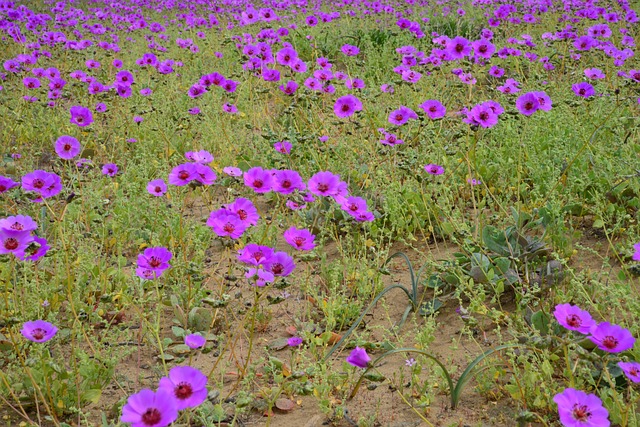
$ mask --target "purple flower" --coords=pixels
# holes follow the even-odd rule
[[[633,362],[618,362],[618,366],[622,369],[625,374],[632,382],[636,383],[640,383],[640,363],[632,361]]]
[[[485,128],[490,128],[494,126],[498,123],[498,115],[494,113],[493,109],[487,105],[483,103],[475,106],[470,110],[468,116],[474,123],[479,125]]]
[[[340,176],[327,171],[321,171],[313,175],[308,182],[308,188],[311,193],[318,196],[330,196],[337,195],[340,181]]]
[[[206,343],[206,339],[202,336],[198,334],[191,334],[186,336],[185,337],[184,342],[189,348],[193,349],[197,349],[203,347]]]
[[[11,178],[0,175],[0,194],[4,193],[18,186],[20,184],[19,183],[12,180]]]
[[[240,219],[247,227],[253,225],[257,225],[260,216],[256,208],[253,203],[249,200],[245,198],[238,198],[231,204],[226,206],[225,209],[238,215]]]
[[[211,213],[206,223],[207,225],[211,227],[216,234],[221,237],[228,236],[232,239],[238,239],[246,230],[248,226],[240,218],[238,214],[234,212],[230,212],[225,209],[220,209]]]
[[[346,44],[341,47],[341,52],[347,56],[355,56],[359,54],[360,50],[357,46]]]
[[[152,247],[145,249],[143,253],[138,255],[137,264],[140,273],[143,269],[154,273],[154,277],[158,277],[167,269],[171,267],[168,261],[172,259],[172,253],[164,247]],[[146,274],[142,275],[138,274],[141,278],[147,278]]]
[[[0,228],[9,231],[31,231],[36,230],[38,226],[36,222],[29,216],[21,215],[11,216],[0,220]]]
[[[356,367],[362,368],[366,368],[371,360],[370,356],[366,352],[365,348],[356,347],[355,350],[354,348],[346,359],[347,363],[348,363]]]
[[[234,114],[238,113],[238,108],[234,104],[224,103],[222,107],[223,111],[224,111],[230,114]]]
[[[41,170],[36,170],[22,177],[22,187],[24,191],[30,191],[38,193],[41,198],[48,198],[57,195],[62,189],[61,179],[57,174],[48,172]]]
[[[204,185],[210,185],[214,183],[217,178],[217,176],[213,170],[208,166],[204,164],[200,163],[195,163],[195,169],[194,180]]]
[[[428,164],[424,166],[425,171],[430,174],[433,175],[440,175],[444,173],[444,167],[436,164]]]
[[[196,178],[197,171],[195,163],[184,163],[173,168],[169,175],[168,180],[169,184],[179,186],[184,186]]]
[[[271,172],[264,169],[260,167],[254,167],[245,172],[243,176],[244,180],[244,184],[248,187],[252,188],[256,193],[266,193],[271,191],[272,189],[273,178]]]
[[[611,353],[619,353],[630,349],[634,346],[635,340],[630,331],[617,325],[606,322],[603,322],[591,328],[591,334],[588,338],[598,346],[603,351]]]
[[[446,51],[451,59],[456,60],[461,59],[468,55],[471,51],[471,45],[467,39],[460,36],[456,36],[456,37],[448,41],[446,47]]]
[[[71,159],[75,157],[79,154],[81,150],[81,146],[79,142],[76,138],[70,136],[64,135],[58,138],[55,143],[55,150],[58,155],[63,159],[67,160]]]
[[[293,336],[295,337],[290,337],[287,342],[287,345],[290,347],[296,347],[300,346],[303,342],[303,339],[300,337]]]
[[[150,181],[147,185],[147,189],[148,193],[154,196],[159,197],[163,196],[167,191],[167,186],[163,179],[157,179]]]
[[[585,76],[590,79],[604,79],[605,75],[601,69],[597,68],[588,68],[584,70],[584,72]]]
[[[85,107],[79,106],[72,106],[70,109],[71,118],[69,123],[75,124],[80,127],[85,127],[90,125],[94,121],[93,116],[91,110]]]
[[[116,75],[115,82],[120,85],[127,86],[131,86],[134,82],[134,77],[132,73],[126,70],[121,70],[123,71],[119,71]]]
[[[58,328],[52,324],[43,320],[37,320],[33,321],[29,321],[24,323],[22,328],[21,333],[25,338],[33,342],[41,343],[49,340],[55,336],[58,330]]]
[[[388,121],[392,124],[400,126],[408,122],[409,119],[417,119],[418,117],[416,113],[411,109],[405,106],[400,106],[400,108],[391,112],[389,115]]]
[[[111,177],[115,177],[119,170],[118,166],[116,164],[112,163],[107,163],[109,164],[105,164],[102,168],[102,171],[103,175]]]
[[[178,410],[197,407],[206,400],[208,391],[206,390],[207,376],[195,368],[188,366],[176,366],[169,371],[169,375],[160,379],[158,391],[164,391],[172,395],[175,399]]]
[[[292,144],[288,141],[282,141],[274,143],[274,149],[278,152],[282,153],[283,154],[289,154],[291,150],[292,146]]]
[[[250,243],[240,250],[238,252],[238,260],[244,263],[256,266],[263,264],[273,255],[273,249],[269,247],[252,243]]]
[[[632,257],[633,260],[636,261],[640,261],[640,243],[638,243],[633,246],[635,252],[634,253]],[[0,184],[1,186],[1,182],[0,180]]]
[[[437,100],[427,100],[418,107],[424,110],[424,111],[430,119],[438,119],[444,117],[446,113],[446,108]]]
[[[316,236],[312,234],[309,230],[305,229],[298,229],[292,226],[284,232],[284,238],[287,243],[297,250],[304,251],[309,251],[314,249],[315,245],[314,241]]]
[[[185,153],[185,158],[194,162],[198,163],[207,164],[213,162],[214,158],[212,154],[205,150],[199,150],[201,151],[192,152],[190,151]]]
[[[198,84],[194,84],[196,85],[191,86],[188,91],[188,96],[192,98],[197,98],[201,96],[208,91],[206,89],[204,86]]]
[[[34,262],[46,255],[46,254],[50,248],[46,239],[37,236],[33,236],[33,240],[29,246],[25,251],[15,253],[14,255],[19,259],[23,261],[27,261]]]
[[[223,168],[223,172],[229,176],[236,177],[242,176],[243,174],[242,170],[240,168],[229,166]]]
[[[353,95],[349,94],[341,97],[337,99],[334,105],[334,112],[338,118],[344,118],[352,116],[356,111],[362,111],[362,103],[358,98]]]
[[[172,392],[166,390],[160,389],[156,392],[148,389],[143,389],[139,393],[131,395],[122,409],[122,414],[120,421],[126,423],[131,423],[133,427],[166,427],[175,421],[178,417],[177,400]]]
[[[577,331],[583,334],[588,334],[592,327],[596,325],[596,323],[588,312],[580,309],[580,308],[567,303],[568,304],[561,304],[556,306],[553,314],[557,321],[565,328],[570,330]]]
[[[526,116],[530,116],[531,115],[540,108],[540,103],[537,96],[533,92],[529,92],[520,96],[516,101],[516,106],[520,113]]]
[[[571,388],[567,388],[561,393],[555,395],[553,399],[558,406],[560,422],[566,427],[609,427],[610,423],[608,419],[608,411],[603,407],[602,402],[595,394],[590,394]]]
[[[488,74],[494,77],[499,78],[503,76],[505,72],[505,70],[501,68],[494,65],[494,66],[491,67]]]
[[[544,111],[550,111],[552,108],[552,101],[550,97],[543,91],[538,91],[534,92],[530,92],[532,93],[537,97],[539,105],[538,109]]]
[[[595,95],[595,91],[594,87],[590,84],[586,82],[581,82],[573,85],[572,84],[572,89],[574,93],[578,96],[586,98]]]
[[[297,190],[301,191],[305,189],[305,184],[298,172],[293,170],[279,170],[275,172],[274,177],[273,185],[272,189],[276,192],[282,194],[290,194]]]
[[[266,271],[271,272],[275,276],[282,276],[280,277],[288,276],[295,269],[295,264],[292,257],[285,252],[276,252],[268,258],[264,265]]]
[[[34,239],[29,230],[23,231],[10,229],[0,228],[0,255],[12,253],[16,256],[22,256],[29,245]]]
[[[280,85],[279,88],[281,91],[287,95],[293,95],[297,90],[299,86],[295,81],[291,80],[288,80],[285,85]]]

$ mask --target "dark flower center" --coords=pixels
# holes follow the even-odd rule
[[[480,45],[479,51],[483,53],[487,51],[488,47],[487,49],[487,46],[483,45],[481,47]]]
[[[22,224],[18,222],[14,222],[10,227],[10,229],[14,230],[18,230],[19,231],[24,230],[24,228]]]
[[[228,233],[232,233],[235,229],[235,227],[234,225],[230,223],[226,223],[223,227],[223,230]]]
[[[402,121],[404,117],[403,116],[402,114],[396,114],[395,116],[395,120],[399,122],[400,121]]]
[[[38,178],[33,181],[33,187],[39,189],[44,187],[44,181]]]
[[[433,113],[437,112],[437,107],[435,106],[433,106],[429,108],[429,111]]]
[[[351,109],[349,105],[347,104],[343,104],[341,108],[341,111],[346,112],[347,112]]]
[[[241,220],[245,220],[248,216],[247,212],[244,210],[240,209],[236,212],[237,214]]]
[[[181,180],[185,180],[189,177],[189,173],[186,171],[180,171],[178,175],[178,176]]]
[[[263,181],[261,180],[254,180],[253,185],[256,188],[261,188],[263,185]]]
[[[0,185],[0,193],[1,193],[7,190],[7,187],[5,185],[1,184]]]
[[[618,340],[615,337],[611,336],[606,336],[602,341],[603,346],[611,350],[616,348],[618,344]]]
[[[586,92],[586,90],[584,89],[580,89],[579,92],[580,95],[584,95]]]
[[[19,244],[18,240],[14,238],[8,238],[4,243],[5,248],[10,251],[14,250],[18,248]]]
[[[587,406],[585,405],[579,406],[577,403],[573,408],[572,412],[572,416],[577,420],[580,421],[586,421],[590,418],[591,414]]]
[[[79,116],[77,118],[76,116],[76,120],[78,123],[82,123],[83,122],[83,118]]]
[[[66,144],[65,144],[63,148],[65,152],[66,151],[69,151],[71,149],[71,145],[68,143]]]
[[[286,180],[282,183],[282,187],[285,188],[290,188],[292,184],[290,181]]]
[[[487,112],[483,112],[479,114],[479,119],[482,120],[487,120],[488,118],[488,114]]]
[[[257,261],[256,262],[263,258],[264,256],[262,252],[263,251],[257,251],[253,254],[253,258]]]
[[[159,266],[161,263],[161,262],[157,257],[153,256],[149,259],[149,264],[150,266],[155,268]]]
[[[637,368],[635,367],[631,367],[633,368],[630,368],[628,373],[629,373],[630,376],[636,377],[640,375],[640,370]]]
[[[159,424],[162,418],[162,416],[159,410],[155,408],[148,408],[142,415],[141,420],[145,425],[149,426],[153,426]]]
[[[46,331],[40,328],[35,328],[31,333],[32,337],[37,340],[42,340],[46,335]]]
[[[459,53],[463,51],[464,47],[465,46],[461,44],[457,44],[455,47],[455,51]]]
[[[154,189],[155,192],[157,193],[161,193],[162,191],[160,187],[158,186],[157,185]]]
[[[534,106],[533,102],[526,102],[524,106],[525,110],[529,110],[533,109],[533,104]]]
[[[317,189],[318,187],[318,191],[323,192],[324,192],[328,191],[329,187],[328,185],[324,183],[319,183]]]
[[[577,328],[581,326],[582,322],[581,318],[575,314],[570,314],[572,315],[567,316],[566,321],[569,326],[573,328]]]
[[[284,270],[284,268],[282,264],[278,263],[271,265],[271,270],[273,274],[277,275],[282,273]]]
[[[180,382],[176,387],[174,391],[176,398],[181,400],[188,399],[193,393],[193,389],[191,385],[191,384],[184,382]]]

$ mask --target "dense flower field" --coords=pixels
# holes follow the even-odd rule
[[[594,427],[640,425],[639,281],[640,269],[640,81],[638,6],[627,0],[492,0],[274,1],[226,0],[0,1],[0,414],[7,425],[137,427],[248,425],[539,426]]]

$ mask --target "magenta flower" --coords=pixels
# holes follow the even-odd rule
[[[428,164],[424,166],[425,171],[430,174],[433,175],[440,175],[444,173],[444,167],[440,165],[434,164]]]
[[[196,164],[192,163],[184,163],[173,168],[169,175],[168,180],[169,184],[179,186],[184,186],[196,178],[197,173]]]
[[[238,260],[244,263],[256,266],[263,264],[273,255],[273,249],[269,247],[252,243],[250,243],[243,248],[238,251]]]
[[[498,115],[494,113],[493,109],[487,105],[483,103],[474,106],[469,112],[468,116],[472,120],[474,124],[477,124],[485,128],[490,128],[494,126],[498,123]]]
[[[581,310],[579,307],[568,304],[561,304],[556,306],[553,314],[557,321],[565,328],[570,330],[577,331],[583,334],[588,334],[592,328],[596,325],[595,321],[587,311]]]
[[[192,152],[190,151],[185,153],[185,158],[194,162],[197,163],[207,164],[213,162],[214,158],[212,154],[205,150],[199,150],[201,151]]]
[[[276,252],[268,258],[264,265],[266,271],[271,272],[275,276],[279,276],[283,277],[291,274],[295,267],[295,264],[292,257],[285,252]]]
[[[405,106],[400,106],[400,108],[391,112],[389,115],[388,121],[392,124],[400,126],[408,122],[409,119],[417,119],[418,117],[416,113],[411,109]]]
[[[103,175],[111,177],[115,177],[118,173],[119,169],[117,165],[113,163],[107,163],[109,164],[105,164],[102,168],[102,171]]]
[[[294,95],[297,90],[299,86],[295,81],[291,80],[288,80],[285,85],[280,85],[279,88],[284,94],[289,95]]]
[[[586,82],[581,82],[576,84],[572,85],[572,89],[574,93],[578,96],[585,98],[595,95],[595,91],[594,87],[590,84]]]
[[[241,169],[236,167],[230,166],[228,166],[223,168],[223,172],[229,176],[235,177],[239,177],[243,175],[243,173]]]
[[[532,92],[529,92],[522,95],[518,98],[516,102],[516,106],[520,113],[526,116],[530,116],[531,115],[540,108],[540,103],[536,94]]]
[[[628,379],[635,383],[640,383],[640,363],[634,361],[630,362],[618,362],[618,366],[623,370]]]
[[[55,150],[58,155],[63,159],[67,160],[71,159],[75,157],[79,154],[81,150],[81,146],[79,142],[76,138],[70,136],[64,135],[58,138],[55,143]]]
[[[260,167],[254,167],[245,172],[243,176],[244,180],[244,184],[248,187],[252,188],[256,193],[266,193],[272,191],[273,178],[271,172]]]
[[[287,342],[287,345],[290,347],[298,347],[303,344],[303,339],[300,337],[299,337],[293,336],[295,337],[290,337]]]
[[[291,148],[292,148],[292,144],[288,141],[280,141],[273,144],[275,150],[283,154],[290,154]]]
[[[12,180],[11,178],[3,176],[0,175],[0,194],[4,193],[18,186],[20,184],[19,183]]]
[[[301,191],[305,189],[306,185],[297,171],[291,170],[279,170],[275,172],[273,184],[273,191],[282,194],[290,194],[297,190]]]
[[[204,185],[210,185],[214,183],[217,178],[217,176],[213,170],[208,166],[204,164],[200,163],[195,163],[195,169],[194,180]]]
[[[608,411],[603,407],[602,402],[595,394],[590,394],[571,388],[567,388],[561,393],[555,395],[553,399],[558,406],[560,422],[566,427],[609,427],[610,423],[608,419]]]
[[[21,215],[11,216],[0,220],[0,228],[9,231],[32,231],[37,229],[38,227],[37,223],[29,216]]]
[[[337,194],[340,180],[340,176],[327,171],[321,171],[313,175],[308,182],[308,188],[311,193],[318,196],[332,196]]]
[[[148,193],[154,196],[159,197],[163,196],[167,191],[167,186],[163,179],[157,179],[150,181],[147,185],[147,189]]]
[[[197,407],[207,399],[207,391],[206,386],[207,380],[207,376],[195,368],[188,366],[176,366],[169,371],[169,375],[160,379],[158,392],[162,390],[173,395],[177,404],[177,409],[180,410]]]
[[[241,221],[248,227],[252,225],[257,225],[260,216],[256,208],[253,203],[249,200],[245,198],[237,198],[232,204],[225,206],[225,209],[238,215]]]
[[[131,395],[122,409],[122,414],[120,421],[126,423],[131,423],[133,427],[166,427],[175,421],[178,417],[177,400],[174,396],[174,393],[166,390],[160,389],[156,392],[148,389],[143,389],[139,393]]]
[[[634,255],[633,253],[632,259],[635,261],[640,261],[640,243],[638,243],[633,246],[634,250]]]
[[[222,107],[223,111],[224,111],[230,114],[234,114],[238,113],[238,108],[234,104],[224,103]]]
[[[362,103],[358,98],[353,95],[349,94],[341,97],[337,99],[334,105],[334,112],[338,118],[344,118],[352,116],[356,112],[362,110]]]
[[[606,77],[602,70],[598,68],[588,68],[584,70],[584,72],[585,76],[590,79],[603,79]]]
[[[358,347],[354,348],[346,359],[347,363],[348,363],[356,367],[362,368],[366,368],[371,360],[370,356],[366,353],[366,349]]]
[[[42,343],[48,341],[56,335],[58,328],[52,324],[43,320],[36,320],[34,321],[29,321],[24,323],[22,328],[21,333],[25,338],[33,342]]]
[[[26,250],[22,252],[18,252],[14,254],[17,258],[23,261],[27,261],[34,262],[41,258],[45,256],[50,248],[46,239],[37,236],[33,236],[33,240],[29,246]]]
[[[22,256],[29,245],[34,239],[29,230],[25,231],[9,230],[4,228],[0,228],[0,255],[12,253],[16,256]]]
[[[613,353],[619,353],[633,348],[635,340],[630,331],[617,325],[606,322],[603,322],[591,328],[591,334],[588,338],[598,346],[598,348],[606,352]]]
[[[41,170],[36,170],[22,177],[22,186],[23,190],[28,192],[30,191],[38,193],[41,198],[48,198],[57,195],[62,189],[61,179],[58,175]]]
[[[186,336],[185,337],[184,342],[189,348],[193,349],[197,349],[203,347],[206,343],[206,339],[202,336],[198,334],[191,334]]]
[[[244,223],[236,213],[227,211],[226,209],[220,209],[211,213],[206,223],[207,225],[211,227],[216,234],[221,237],[229,236],[232,239],[238,239],[247,229],[248,225]]]
[[[151,271],[156,273],[155,277],[159,277],[165,270],[171,267],[168,261],[172,259],[172,253],[164,247],[152,247],[145,249],[143,253],[138,255],[137,264],[138,268]]]
[[[438,119],[444,117],[446,114],[446,109],[439,101],[435,100],[427,100],[418,107],[424,110],[424,111],[430,119]]]
[[[315,245],[314,241],[316,236],[312,234],[309,230],[305,229],[298,229],[292,226],[284,232],[284,238],[287,243],[297,250],[304,251],[309,251],[314,249]]]
[[[360,50],[357,46],[346,44],[341,47],[341,52],[347,56],[355,56],[359,54]]]
[[[456,60],[461,59],[470,54],[472,46],[466,38],[458,36],[447,42],[446,46],[446,50],[451,60]]]
[[[552,101],[550,97],[543,91],[537,91],[533,92],[530,92],[533,94],[537,97],[539,105],[538,109],[544,111],[550,111],[552,108]]]
[[[85,107],[79,106],[72,106],[70,109],[71,118],[69,123],[75,124],[80,127],[85,127],[90,125],[94,121],[93,116],[91,110]]]

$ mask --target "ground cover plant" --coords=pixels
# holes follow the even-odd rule
[[[639,280],[640,266],[640,80],[638,5],[628,0],[431,1],[403,0],[333,2],[224,0],[0,1],[0,380],[0,417],[6,426],[381,426],[640,426]]]

